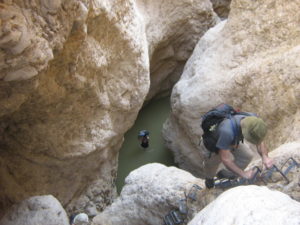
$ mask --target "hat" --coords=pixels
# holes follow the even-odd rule
[[[76,225],[87,225],[89,223],[89,219],[87,215],[88,214],[82,213],[80,213],[74,217],[73,224]]]
[[[242,133],[245,139],[250,142],[256,145],[260,144],[263,140],[266,135],[267,131],[267,127],[264,121],[261,119],[257,117],[253,116],[250,116],[243,119],[242,118],[241,125]]]

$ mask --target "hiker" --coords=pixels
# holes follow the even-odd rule
[[[149,131],[145,130],[141,130],[138,135],[138,138],[140,142],[140,144],[144,149],[148,148],[149,144],[149,133],[150,135]]]
[[[89,219],[87,214],[83,213],[80,213],[74,216],[71,216],[71,220],[70,224],[73,225],[88,225],[89,223]]]
[[[236,111],[230,106],[226,104],[223,104],[218,106],[221,111],[228,110],[227,107],[229,107],[230,114],[220,120],[222,121],[208,128],[211,129],[205,133],[210,132],[216,142],[213,142],[208,139],[204,140],[207,136],[203,135],[203,149],[210,155],[209,159],[204,162],[206,177],[205,183],[208,188],[213,187],[214,177],[216,174],[219,179],[224,178],[233,179],[239,176],[250,180],[254,175],[255,171],[251,170],[244,171],[253,157],[251,149],[247,145],[243,143],[243,139],[255,145],[258,152],[262,158],[262,162],[266,168],[271,168],[273,165],[273,160],[268,155],[268,150],[263,141],[264,138],[267,132],[267,127],[264,121],[255,114],[253,113],[240,113]],[[226,168],[217,171],[221,162]],[[213,152],[216,154],[211,154]]]

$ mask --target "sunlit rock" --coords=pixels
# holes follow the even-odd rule
[[[255,160],[249,165],[247,169],[252,169],[256,166],[262,170],[257,175],[255,179],[252,184],[262,186],[267,186],[270,190],[279,191],[286,194],[294,200],[300,202],[300,151],[299,153],[300,143],[298,142],[292,142],[280,146],[269,154],[274,159],[274,165],[280,170],[274,170],[274,172],[270,173],[272,171],[262,167],[261,160]],[[218,198],[218,196],[229,189],[236,187],[237,186],[230,186],[227,180],[223,180],[223,182],[227,182],[227,185],[217,185],[211,189],[204,189],[199,192],[197,201],[193,202],[189,205],[190,211],[188,219],[191,220],[194,216],[211,202]],[[237,184],[232,181],[231,184]],[[247,186],[247,183],[243,184]],[[219,181],[214,182],[218,183]]]
[[[110,207],[106,208],[104,212],[95,217],[93,221],[93,225],[144,224],[162,224],[162,219],[172,210],[177,210],[185,221],[192,221],[197,224],[201,223],[192,219],[200,212],[206,208],[212,202],[218,202],[220,197],[222,199],[223,193],[233,189],[229,198],[234,202],[236,199],[245,198],[243,205],[249,201],[248,197],[254,201],[250,202],[251,208],[257,202],[262,205],[264,201],[269,201],[271,205],[265,208],[263,213],[267,215],[273,213],[272,208],[272,204],[278,203],[284,201],[282,207],[290,202],[297,206],[296,201],[300,202],[299,194],[300,192],[300,167],[294,166],[287,175],[289,183],[277,172],[270,179],[263,182],[260,178],[251,185],[245,185],[238,188],[235,186],[223,188],[219,186],[211,189],[204,188],[203,180],[196,178],[187,172],[173,167],[166,167],[160,164],[155,163],[146,165],[135,170],[126,178],[126,184],[123,189],[120,196]],[[286,144],[281,146],[270,154],[273,159],[276,166],[284,172],[288,165],[284,166],[285,162],[292,157],[295,161],[300,163],[299,143],[295,142]],[[261,214],[255,211],[252,218],[249,213],[251,209],[240,207],[242,212],[237,212],[233,211],[229,216],[229,221],[233,220],[236,216],[244,213],[247,225],[257,219],[260,221]],[[293,213],[297,210],[292,207],[287,210],[291,217],[291,223],[298,217]],[[272,193],[278,193],[274,196],[285,196],[282,198],[289,200],[279,200],[272,201],[273,197]],[[261,167],[261,161],[253,161],[249,168],[256,166]],[[180,212],[180,201],[187,210],[186,215]],[[222,200],[219,207],[229,207],[226,203],[228,200]],[[203,189],[193,189],[193,184],[197,185]],[[194,193],[194,199],[188,197],[190,193]],[[245,193],[251,193],[253,189],[254,192],[253,196]],[[215,220],[211,222],[204,220],[210,224],[214,224]],[[267,198],[264,200],[260,199],[263,195]],[[204,219],[207,214],[203,214]],[[238,199],[237,202],[243,202]],[[264,169],[263,172],[268,171]],[[231,196],[237,196],[237,198]]]
[[[59,203],[57,199],[50,195],[45,196],[35,196],[27,199],[18,204],[17,204],[10,208],[8,212],[5,215],[0,221],[0,225],[20,225],[29,224],[58,225],[69,225],[69,220],[67,215],[61,204]]]
[[[286,212],[290,215],[291,223],[299,222],[299,215],[296,213],[300,205],[299,201],[300,185],[300,165],[292,167],[286,175],[290,181],[287,183],[285,178],[277,172],[268,180],[262,180],[263,173],[259,175],[257,180],[251,185],[245,184],[239,187],[233,186],[221,187],[223,186],[216,186],[211,189],[205,188],[202,179],[195,178],[194,176],[187,172],[174,167],[167,167],[157,163],[153,163],[141,167],[130,173],[126,180],[126,184],[123,189],[119,198],[116,199],[114,203],[94,218],[93,225],[144,224],[162,224],[165,216],[169,214],[171,210],[176,210],[185,221],[192,221],[191,224],[215,224],[218,219],[221,224],[221,216],[213,208],[217,204],[216,208],[226,215],[228,214],[228,222],[226,219],[226,224],[231,224],[231,221],[237,219],[239,225],[243,214],[245,220],[245,224],[257,224],[253,222],[257,220],[259,225],[263,215],[268,215],[274,213],[272,208],[279,204],[282,208],[289,207]],[[274,160],[274,164],[284,172],[290,164],[284,165],[287,160],[291,158],[300,163],[299,143],[295,142],[282,145],[270,154]],[[285,215],[282,209],[278,210],[278,224],[283,224]],[[256,166],[261,167],[261,161],[253,161],[249,168]],[[257,209],[262,209],[262,211],[253,211],[252,208],[257,203]],[[248,202],[250,207],[236,206],[234,204],[241,204],[246,205]],[[181,206],[187,210],[185,214],[180,211]],[[222,204],[226,208],[224,212],[219,208]],[[226,212],[234,207],[237,208],[230,213]],[[198,185],[201,189],[193,188],[194,184]],[[212,219],[215,213],[217,220]],[[267,202],[265,208],[263,208],[264,202]],[[263,172],[269,171],[263,168]],[[229,202],[228,205],[222,202]],[[206,208],[212,209],[211,212]]]
[[[147,99],[148,100],[158,94],[163,95],[169,94],[171,88],[179,78],[182,73],[183,68],[186,61],[190,56],[196,44],[200,38],[208,29],[216,24],[220,20],[214,12],[210,0],[198,0],[194,1],[186,0],[177,1],[171,0],[158,1],[142,0],[137,0],[137,5],[142,14],[146,29],[145,30],[148,42],[150,63],[151,84]]]
[[[164,125],[164,136],[169,148],[173,150],[180,167],[187,169],[197,175],[204,177],[202,163],[206,158],[201,152],[199,143],[202,132],[200,125],[200,119],[203,114],[220,103],[228,103],[244,111],[255,112],[265,120],[269,128],[266,142],[271,150],[284,143],[299,140],[300,135],[299,88],[299,72],[300,66],[299,55],[300,51],[298,38],[300,33],[299,20],[299,4],[292,2],[269,0],[261,2],[248,0],[232,0],[231,5],[231,10],[227,21],[223,21],[207,32],[197,45],[185,68],[180,80],[173,89],[171,98],[172,114]]]
[[[271,224],[282,225],[288,224],[292,225],[296,225],[300,223],[300,203],[292,199],[288,196],[278,191],[273,191],[265,187],[253,186],[242,186],[231,189],[225,192],[201,211],[195,217],[188,225],[202,225],[200,224],[211,225],[231,224],[240,225],[251,225],[256,224],[267,225]]]
[[[134,1],[98,1],[77,0],[65,1],[6,1],[0,5],[2,34],[0,40],[1,73],[0,88],[0,147],[1,151],[0,164],[0,215],[11,204],[33,195],[52,194],[70,211],[75,212],[79,210],[94,215],[110,203],[115,196],[114,181],[116,175],[118,151],[123,141],[123,135],[132,126],[148,92],[150,83],[148,50],[144,24],[141,20]]]
[[[0,216],[8,206],[30,196],[45,194],[54,194],[69,212],[85,211],[90,215],[95,215],[109,205],[115,196],[114,182],[116,177],[118,152],[123,141],[123,135],[133,124],[148,94],[150,85],[150,69],[153,84],[147,100],[162,90],[166,90],[181,72],[182,67],[201,35],[218,21],[209,0],[159,1],[131,0],[127,1],[107,0],[71,0],[67,1],[57,0],[26,1],[16,0],[5,0],[0,3],[0,149]]]
[[[266,174],[267,170],[263,171],[267,179],[265,179],[256,183],[258,184],[267,186],[271,189],[280,191],[288,195],[295,200],[300,201],[300,150],[299,152],[300,146],[300,142],[292,142],[280,146],[269,154],[273,158],[275,166],[279,169],[279,171],[275,170],[270,175]],[[255,166],[262,167],[261,161],[253,161],[248,167],[249,169]]]
[[[141,167],[131,172],[125,181],[125,184],[120,195],[112,205],[105,209],[105,211],[97,216],[93,220],[93,225],[128,225],[153,224],[151,225],[163,224],[163,218],[171,210],[179,207],[179,202],[181,199],[185,199],[185,193],[188,194],[194,183],[203,188],[203,181],[196,178],[187,172],[174,167],[167,167],[161,164],[153,163]]]

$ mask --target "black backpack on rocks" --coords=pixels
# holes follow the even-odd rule
[[[218,149],[216,145],[218,138],[216,133],[218,125],[226,118],[231,119],[232,116],[237,114],[241,114],[249,116],[249,114],[248,113],[240,112],[236,110],[231,106],[227,104],[223,103],[212,109],[206,113],[202,116],[202,121],[201,126],[204,132],[202,136],[203,143],[206,148],[211,152],[218,153]],[[235,120],[234,119],[234,124],[233,129],[237,140],[236,141],[238,145],[238,126]]]

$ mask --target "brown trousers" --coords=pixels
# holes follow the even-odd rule
[[[208,156],[209,154],[208,150],[204,147],[203,143],[201,143],[201,148],[204,151],[208,151],[203,154],[207,156],[205,159],[204,164],[204,171],[207,179],[208,178],[212,178],[216,175],[218,171],[222,169],[226,169],[227,170],[223,163],[222,163],[219,155],[212,153],[210,159]],[[250,147],[243,143],[240,143],[237,149],[231,151],[234,162],[237,166],[243,170],[246,168],[251,161],[253,157],[253,152],[250,148]]]

